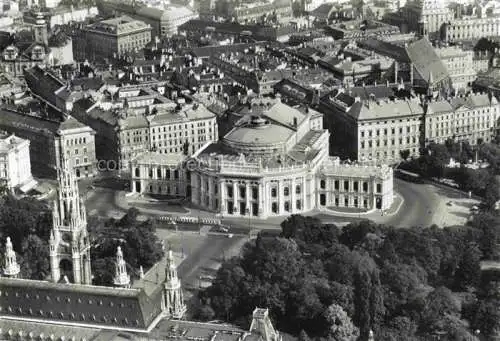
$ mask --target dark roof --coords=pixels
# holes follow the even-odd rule
[[[102,79],[98,77],[93,77],[91,78],[77,78],[73,80],[72,80],[71,84],[74,89],[88,90],[90,89],[94,90],[98,90],[104,83]]]
[[[310,89],[305,88],[293,81],[289,79],[283,79],[283,80],[274,85],[274,89],[280,93],[285,96],[290,97],[300,102],[305,103],[311,103],[314,95],[314,91]]]
[[[42,321],[63,321],[69,324],[73,323],[98,325],[105,329],[109,327],[118,327],[134,329],[146,329],[161,314],[161,297],[163,293],[162,286],[158,285],[151,295],[147,296],[143,290],[114,288],[68,284],[58,284],[49,282],[17,279],[0,278],[0,303],[3,315],[15,317],[22,317],[36,319]]]
[[[389,98],[394,96],[394,90],[389,87],[385,84],[379,85],[373,85],[361,87],[354,87],[350,88],[351,93],[353,97],[360,97],[361,100],[366,100],[370,98],[372,94],[376,99],[382,99]]]
[[[11,127],[19,129],[25,131],[44,132],[56,135],[59,128],[60,122],[46,120],[35,116],[31,116],[14,111],[2,108],[0,111],[0,127]]]
[[[437,83],[449,77],[448,71],[442,60],[439,57],[430,42],[426,37],[410,44],[406,49],[409,59],[414,65],[417,71],[425,81],[429,80],[432,73],[432,77],[433,83]]]
[[[370,50],[372,50],[382,55],[390,57],[394,59],[399,62],[407,63],[410,61],[407,53],[404,47],[393,43],[384,41],[374,38],[369,38],[359,42],[360,47]]]

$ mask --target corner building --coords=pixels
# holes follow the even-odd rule
[[[244,216],[262,218],[302,213],[318,208],[339,207],[346,207],[370,209],[386,209],[391,206],[393,198],[393,172],[388,166],[372,167],[341,164],[338,158],[329,157],[329,132],[323,128],[323,115],[314,110],[290,107],[279,100],[259,99],[254,101],[241,113],[241,117],[234,127],[220,142],[208,144],[186,162],[197,167],[191,172],[191,199],[193,204],[224,216]]]

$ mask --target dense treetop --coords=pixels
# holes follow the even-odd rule
[[[293,215],[282,223],[282,233],[280,237],[259,236],[244,247],[240,257],[236,257],[223,264],[212,286],[200,293],[199,318],[221,318],[246,326],[255,306],[268,307],[279,330],[293,334],[304,340],[315,338],[323,340],[358,340],[367,340],[369,329],[373,329],[377,340],[430,340],[441,334],[441,340],[476,340],[473,330],[480,329],[482,334],[488,335],[500,326],[499,316],[498,295],[481,275],[480,264],[481,259],[498,259],[497,241],[500,236],[500,219],[492,214],[479,214],[470,226],[441,229],[437,227],[397,229],[367,221],[351,224],[341,229],[333,225],[322,225],[316,218]]]

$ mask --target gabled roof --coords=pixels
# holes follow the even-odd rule
[[[423,38],[408,45],[406,49],[409,59],[413,64],[417,71],[425,81],[430,81],[433,85],[438,83],[449,77],[448,70],[440,58],[427,38]]]

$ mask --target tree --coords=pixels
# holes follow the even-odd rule
[[[215,318],[215,313],[213,309],[208,305],[205,304],[200,307],[197,316],[198,318],[203,321],[208,321],[213,320],[214,316]]]
[[[350,318],[340,305],[332,304],[327,309],[325,312],[325,317],[329,326],[327,334],[328,337],[336,341],[354,341],[358,338],[359,334],[359,330],[352,322]]]
[[[448,317],[460,317],[460,304],[451,291],[445,287],[439,287],[432,291],[427,297],[425,301],[425,307],[422,312],[421,322],[420,326],[424,332],[430,332],[444,330],[449,321]]]
[[[470,243],[466,248],[463,253],[459,263],[458,268],[455,275],[456,285],[459,289],[464,290],[475,287],[479,284],[481,273],[480,265],[480,261],[482,257],[482,253],[480,249],[478,244],[474,243]]]
[[[479,304],[475,318],[473,322],[474,328],[480,330],[483,335],[492,336],[500,330],[500,299],[496,298],[488,298],[481,301]]]
[[[39,280],[44,280],[50,275],[49,250],[48,242],[35,235],[29,235],[23,242],[23,256],[21,265],[22,273],[22,277],[25,278]]]

